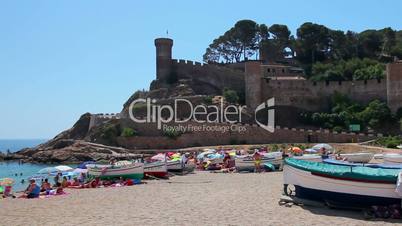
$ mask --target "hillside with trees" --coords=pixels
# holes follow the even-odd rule
[[[206,50],[203,58],[206,63],[235,63],[250,59],[258,59],[261,52],[268,62],[279,62],[290,58],[295,60],[305,71],[306,78],[317,81],[322,80],[340,81],[349,80],[382,79],[385,74],[385,63],[392,61],[394,56],[402,59],[402,31],[396,31],[389,27],[378,30],[370,29],[361,32],[334,30],[323,25],[307,22],[301,25],[297,30],[296,35],[292,35],[290,31],[286,25],[276,24],[269,26],[265,24],[259,24],[251,20],[240,20],[234,26],[213,41]]]

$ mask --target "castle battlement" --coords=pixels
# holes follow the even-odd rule
[[[189,60],[179,59],[172,59],[172,64],[182,65],[189,66],[203,66],[207,64],[202,64],[204,63]]]
[[[355,81],[313,81],[297,79],[288,79],[290,80],[282,79],[274,80],[276,79],[270,79],[263,77],[263,81],[264,80],[266,84],[271,84],[271,85],[279,88],[298,87],[315,88],[313,87],[322,88],[336,89],[343,86],[350,87],[354,87],[354,86],[358,87],[365,86],[377,86],[386,82],[386,80],[384,79],[359,80]]]

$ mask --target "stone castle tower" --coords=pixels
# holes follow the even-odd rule
[[[396,61],[396,62],[388,64],[387,65],[387,101],[388,105],[392,112],[396,112],[400,106],[401,108],[402,106],[402,61]]]
[[[156,76],[158,80],[162,81],[166,81],[170,75],[171,71],[172,53],[173,40],[168,38],[157,38],[159,39],[155,39],[156,53]]]

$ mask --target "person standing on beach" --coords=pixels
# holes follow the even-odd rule
[[[262,159],[261,154],[257,151],[256,151],[253,156],[255,164],[255,171],[259,173],[261,172],[261,157]]]
[[[60,179],[60,176],[62,176],[62,174],[60,171],[59,174],[58,172],[54,178],[54,184],[55,184],[59,183]]]

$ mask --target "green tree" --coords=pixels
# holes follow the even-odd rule
[[[358,113],[358,117],[359,117],[361,121],[365,122],[369,125],[374,128],[378,128],[383,122],[389,121],[392,117],[391,112],[386,103],[378,100],[371,101],[368,105],[362,112]]]
[[[226,88],[225,88],[223,92],[223,95],[227,102],[232,103],[238,103],[239,99],[239,96],[238,96],[236,91]]]
[[[258,44],[256,43],[258,39],[259,25],[255,22],[251,20],[241,20],[236,23],[234,27],[235,31],[235,39],[239,41],[241,45],[243,52],[243,59],[247,59],[250,56],[254,54],[256,49],[258,49]]]
[[[297,30],[297,37],[296,42],[297,46],[296,49],[297,54],[297,58],[300,62],[310,64],[314,63],[317,61],[322,61],[326,59],[325,57],[330,45],[329,30],[328,28],[322,25],[316,24],[308,22],[301,25]]]
[[[383,35],[379,32],[375,30],[368,30],[361,32],[359,35],[359,46],[360,50],[359,53],[359,57],[364,58],[364,57],[371,58],[375,58],[379,56],[381,52],[383,44]]]

